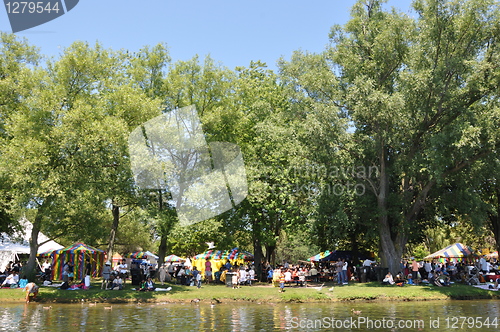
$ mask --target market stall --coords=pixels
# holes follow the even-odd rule
[[[83,243],[76,243],[72,245],[58,250],[54,250],[42,253],[39,256],[52,258],[52,280],[61,280],[64,264],[71,261],[74,265],[74,276],[75,280],[82,280],[85,276],[85,263],[88,258],[91,264],[92,277],[100,277],[106,252]]]
[[[441,261],[441,262],[452,261],[456,262],[465,260],[469,258],[473,259],[474,255],[473,250],[469,247],[461,243],[455,243],[450,245],[427,256],[423,259],[429,260],[430,259],[435,259]]]

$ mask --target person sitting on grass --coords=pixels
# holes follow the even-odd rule
[[[405,283],[405,281],[404,274],[400,271],[396,276],[394,281],[397,283]]]
[[[19,277],[17,273],[17,272],[14,271],[10,273],[3,282],[2,284],[2,288],[3,286],[7,286],[11,288],[16,288],[18,287]]]
[[[382,284],[387,285],[391,285],[395,284],[395,280],[394,282],[393,277],[391,273],[392,272],[388,272],[384,279],[383,278]]]
[[[408,277],[407,281],[407,284],[410,285],[414,285],[412,274],[410,274],[412,273],[408,274],[407,279]]]
[[[151,277],[148,277],[146,281],[144,282],[142,286],[139,290],[142,291],[154,291],[156,287],[155,286],[154,282],[152,281]]]
[[[29,303],[31,299],[35,299],[38,294],[39,288],[40,287],[33,282],[29,282],[24,288],[24,289],[26,292],[26,303]]]
[[[489,289],[493,289],[497,290],[499,286],[500,280],[500,278],[496,278],[498,279],[495,279],[494,285],[489,285],[488,289],[489,287]]]
[[[119,273],[114,279],[112,283],[111,288],[113,290],[122,290],[123,288],[123,281]]]
[[[441,272],[437,272],[437,276],[435,278],[435,283],[437,286],[436,281],[442,286],[450,286],[450,280],[449,276],[448,276],[444,274],[440,271]]]

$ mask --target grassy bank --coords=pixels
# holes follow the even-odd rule
[[[489,291],[465,285],[457,284],[450,287],[416,286],[405,285],[404,287],[392,286],[383,286],[378,283],[359,283],[342,286],[326,284],[320,290],[316,287],[286,287],[285,293],[279,293],[278,289],[267,284],[260,284],[252,286],[243,286],[237,290],[221,285],[205,285],[201,288],[182,286],[171,284],[162,287],[172,287],[171,291],[141,292],[133,290],[134,286],[127,284],[124,290],[119,291],[101,290],[98,283],[93,283],[89,290],[62,290],[50,287],[41,287],[37,302],[50,303],[62,303],[99,302],[111,303],[160,302],[189,302],[193,301],[208,302],[228,302],[243,301],[272,303],[283,302],[324,302],[347,301],[407,301],[484,299],[500,299],[500,294],[495,291]],[[24,302],[24,292],[20,289],[0,289],[0,302]]]

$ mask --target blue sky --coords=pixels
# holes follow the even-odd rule
[[[321,52],[327,46],[330,27],[334,24],[343,24],[348,20],[350,9],[356,0],[312,0],[308,1],[284,0],[213,0],[209,1],[193,0],[184,1],[162,0],[144,0],[140,1],[120,0],[80,0],[76,7],[64,15],[42,25],[17,33],[18,37],[25,37],[33,45],[38,46],[43,54],[50,56],[57,56],[74,41],[81,40],[93,44],[98,40],[105,48],[126,49],[133,52],[146,45],[154,45],[160,42],[166,42],[173,60],[188,60],[197,54],[203,57],[209,54],[215,60],[232,69],[237,66],[248,66],[251,60],[260,60],[267,63],[270,68],[275,69],[275,63],[281,56],[288,60],[294,50],[303,50],[313,52]],[[0,11],[0,30],[4,32],[12,32],[7,16],[5,6]],[[410,0],[389,0],[388,5],[396,7],[405,12],[409,11]]]

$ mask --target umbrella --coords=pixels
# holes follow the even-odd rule
[[[153,253],[149,251],[138,251],[126,255],[123,257],[134,259],[144,259],[151,258],[158,259],[159,257]]]
[[[323,258],[329,255],[330,253],[330,252],[328,249],[327,251],[319,253],[307,259],[307,261],[318,261]]]

